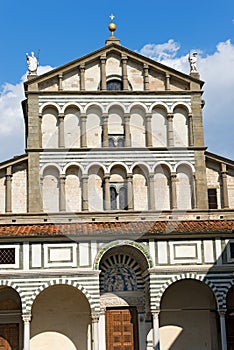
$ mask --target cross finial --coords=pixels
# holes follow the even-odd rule
[[[109,17],[111,20],[112,21],[113,21],[115,17],[112,13]]]

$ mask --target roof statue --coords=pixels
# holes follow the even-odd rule
[[[189,52],[189,55],[188,60],[190,64],[190,73],[194,72],[198,72],[196,62],[197,64],[197,52],[193,52],[192,57]]]
[[[37,74],[38,62],[37,58],[35,57],[34,52],[31,52],[31,56],[28,55],[28,53],[26,53],[26,58],[28,66],[29,74]]]

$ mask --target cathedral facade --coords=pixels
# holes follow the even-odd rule
[[[234,161],[208,152],[204,143],[202,118],[203,98],[203,83],[193,61],[190,75],[179,72],[123,47],[114,34],[115,26],[110,24],[111,34],[104,47],[40,76],[34,61],[24,85],[26,99],[22,102],[26,134],[26,154],[0,163],[0,344],[3,349],[46,350],[182,350],[234,350],[234,292],[233,288],[234,236]]]

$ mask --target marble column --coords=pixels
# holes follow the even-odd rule
[[[175,173],[171,173],[171,209],[176,209],[177,207],[177,188],[176,190],[177,184],[176,184],[177,182],[177,174]]]
[[[159,350],[160,348],[159,331],[159,316],[160,310],[156,310],[152,312],[153,318],[153,336],[154,334],[153,341],[153,349],[155,350]]]
[[[110,188],[110,174],[105,174],[103,178],[103,182],[104,198],[104,210],[109,210],[111,209],[111,205]]]
[[[60,180],[59,195],[59,211],[66,211],[66,196],[65,189],[66,175],[60,175],[60,179],[58,180]]]
[[[102,56],[101,55],[100,60],[101,66],[100,64],[101,70],[101,89],[102,91],[106,91],[107,88],[106,83],[106,56]]]
[[[127,58],[128,60],[127,56],[123,55],[121,58],[122,62],[122,76],[123,86],[123,90],[126,91],[128,90],[128,84],[127,67]]]
[[[87,148],[87,141],[86,126],[87,118],[86,114],[81,114],[80,117],[81,123],[80,132],[81,130],[80,139],[80,147],[83,148]]]
[[[89,210],[88,203],[88,175],[82,175],[82,211],[87,211]]]
[[[63,74],[59,74],[58,79],[58,90],[61,91],[63,90],[63,84],[62,86],[63,78]]]
[[[124,117],[124,126],[125,142],[125,147],[131,147],[131,143],[130,126],[130,114],[125,114]]]
[[[188,145],[192,147],[193,145],[194,147],[194,140],[193,125],[193,121],[192,114],[189,114],[188,117]]]
[[[165,90],[170,90],[170,74],[166,73],[166,77],[164,78],[166,78],[165,83]]]
[[[222,202],[223,208],[229,208],[228,188],[227,181],[227,168],[226,164],[222,163],[221,166],[221,174],[222,192]]]
[[[152,127],[151,123],[152,115],[150,114],[146,114],[146,147],[152,147]]]
[[[80,90],[83,91],[85,90],[85,64],[81,64],[79,67],[80,73]]]
[[[30,350],[30,326],[31,316],[30,314],[26,314],[24,315],[23,313],[22,317],[24,324],[24,346],[23,350]]]
[[[219,310],[220,322],[221,338],[221,346],[222,350],[227,350],[227,344],[226,327],[226,322],[225,318],[226,310]]]
[[[149,200],[149,209],[151,210],[155,210],[155,186],[154,173],[150,173],[149,176],[148,186],[148,190],[149,196],[148,194]]]
[[[133,175],[131,174],[127,174],[127,196],[128,210],[133,210],[134,208],[133,191]]]
[[[8,213],[12,212],[12,168],[13,167],[9,166],[6,168],[5,183],[5,209],[6,213]]]
[[[173,122],[173,114],[168,113],[167,116],[167,144],[169,148],[174,147],[174,139]]]
[[[149,89],[149,68],[147,64],[144,64],[143,68],[143,72],[144,86],[144,91],[148,91]]]
[[[103,114],[102,117],[102,143],[103,147],[107,147],[109,146],[108,137],[108,114]]]
[[[59,127],[58,125],[59,131],[59,136],[58,134],[59,144],[59,148],[64,148],[65,146],[64,129],[64,114],[59,114],[58,118],[59,122]]]
[[[92,324],[92,350],[99,350],[99,331],[98,327],[99,317],[99,313],[93,313],[91,314]]]

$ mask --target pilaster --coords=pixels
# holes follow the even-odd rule
[[[100,57],[100,61],[101,75],[101,89],[102,91],[106,91],[107,88],[106,83],[106,56],[104,55]]]
[[[128,90],[128,84],[127,67],[127,60],[128,60],[127,56],[123,55],[121,58],[122,64],[122,76],[123,86],[123,90],[126,91]]]

